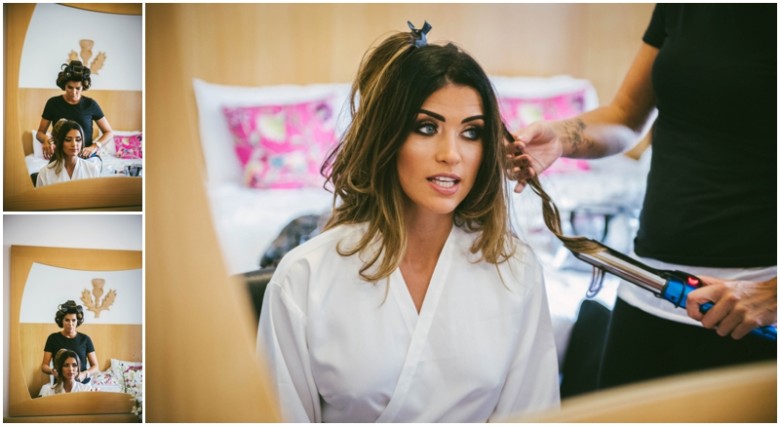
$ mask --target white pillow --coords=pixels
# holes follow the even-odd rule
[[[205,161],[207,179],[209,183],[242,182],[242,169],[234,149],[233,142],[226,119],[221,110],[223,106],[257,106],[294,103],[317,99],[330,95],[337,95],[333,111],[338,111],[340,125],[337,129],[338,136],[342,133],[348,120],[348,105],[347,101],[350,85],[342,83],[302,85],[286,85],[247,87],[212,84],[199,79],[193,79],[196,101],[198,109],[201,146]]]

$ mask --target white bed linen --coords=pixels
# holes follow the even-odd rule
[[[119,158],[109,155],[101,155],[102,165],[100,177],[116,176],[123,176],[124,169],[126,165],[140,164],[144,163],[142,159],[125,159]],[[33,154],[25,156],[25,163],[29,174],[38,173],[42,167],[48,164],[48,160],[34,157]],[[143,168],[141,171],[141,176],[143,176]]]

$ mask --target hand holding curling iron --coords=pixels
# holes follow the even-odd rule
[[[705,328],[714,329],[721,337],[730,335],[735,339],[740,339],[758,327],[775,324],[777,320],[777,277],[764,282],[729,281],[703,276],[702,280],[703,286],[689,293],[687,300],[687,312],[690,317],[700,321]],[[700,312],[700,307],[706,305],[710,301],[714,305],[704,313]]]

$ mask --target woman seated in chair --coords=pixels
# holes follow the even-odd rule
[[[60,349],[54,358],[54,367],[57,372],[57,381],[53,384],[47,384],[43,385],[38,396],[49,396],[57,394],[76,392],[94,391],[91,385],[80,383],[77,379],[81,371],[79,357],[75,352],[67,349]]]
[[[95,160],[85,160],[79,157],[84,139],[84,131],[76,121],[61,119],[54,125],[53,136],[55,143],[54,153],[48,164],[38,172],[36,186],[39,187],[56,183],[100,176],[100,163],[94,163]]]
[[[540,264],[528,245],[518,240],[509,228],[503,147],[504,133],[495,93],[487,76],[474,59],[454,45],[426,44],[427,23],[423,29],[392,35],[366,56],[352,89],[353,122],[324,167],[338,201],[323,232],[285,255],[268,285],[259,323],[258,350],[267,355],[286,422],[482,422],[558,406],[559,400],[557,357]]]

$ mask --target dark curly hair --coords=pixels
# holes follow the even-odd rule
[[[77,305],[74,301],[69,300],[59,306],[55,315],[55,321],[58,326],[62,328],[63,324],[64,317],[68,314],[76,314],[77,320],[77,327],[84,323],[84,318],[83,309],[81,305]]]
[[[66,83],[70,81],[78,82],[82,82],[82,90],[87,91],[91,85],[91,72],[89,68],[83,65],[81,61],[74,60],[69,63],[62,65],[56,81],[57,86],[64,91]]]

